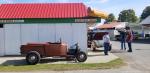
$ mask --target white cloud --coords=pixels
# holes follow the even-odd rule
[[[110,0],[88,0],[90,1],[87,0],[86,3],[89,4],[96,4],[99,3],[97,4],[106,3]]]
[[[108,0],[100,0],[100,3],[104,3],[108,2]]]
[[[59,0],[56,2],[65,3],[69,2],[69,0]]]
[[[13,3],[13,0],[2,0],[3,3]]]

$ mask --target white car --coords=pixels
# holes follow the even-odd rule
[[[91,50],[92,48],[94,52],[95,51],[97,47],[98,48],[103,47],[103,35],[107,32],[97,32],[93,33],[93,34],[91,42]],[[111,49],[111,43],[110,45],[109,52]]]

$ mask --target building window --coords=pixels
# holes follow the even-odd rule
[[[3,24],[0,24],[0,28],[3,28]]]

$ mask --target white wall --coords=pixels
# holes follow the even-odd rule
[[[4,29],[2,28],[0,28],[0,56],[3,56],[5,51],[4,46]]]
[[[62,42],[67,43],[69,44],[67,45],[73,45],[72,40],[73,40],[72,36],[73,37],[72,27],[73,28],[71,24],[69,23],[65,23],[61,24],[56,24],[56,42],[60,40],[61,37]]]
[[[21,24],[21,44],[27,44],[27,42],[38,42],[38,25],[36,24]],[[8,23],[8,25],[9,25],[9,24]],[[18,23],[18,25],[19,25],[19,24]]]
[[[45,24],[5,24],[5,55],[16,55],[20,54],[20,45],[23,44],[27,44],[29,42],[56,42],[60,40],[60,37],[62,41],[68,44],[68,48],[69,47],[74,44],[77,43],[79,43],[79,45],[81,49],[81,50],[86,52],[87,50],[87,28],[86,23],[54,23],[48,24],[49,23]]]
[[[39,38],[39,42],[55,42],[56,38],[54,37],[56,37],[55,32],[56,34],[55,24],[39,24],[38,26]]]
[[[87,25],[84,23],[72,23],[73,29],[73,43],[79,43],[79,45],[82,51],[87,52]]]
[[[5,55],[16,55],[20,54],[20,49],[19,49],[21,44],[20,31],[20,25],[18,24],[7,24],[9,25],[5,24],[4,28],[5,32]]]

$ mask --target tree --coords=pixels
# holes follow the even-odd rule
[[[142,20],[149,16],[150,14],[150,6],[147,6],[143,11],[141,15],[140,20]]]
[[[110,13],[108,17],[105,22],[108,23],[106,22],[111,22],[115,20],[115,17],[113,13]]]
[[[118,20],[122,22],[136,22],[137,20],[137,16],[135,15],[135,11],[132,9],[127,9],[129,10],[124,10],[120,12]]]

